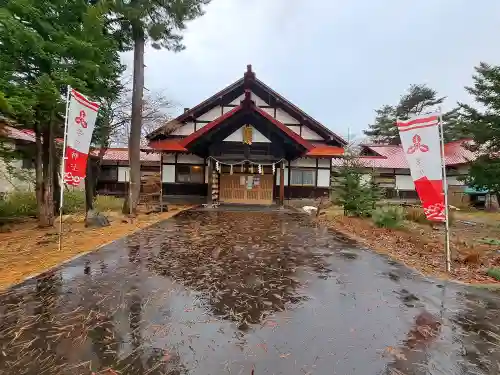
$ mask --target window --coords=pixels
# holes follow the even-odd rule
[[[291,174],[290,183],[291,185],[302,186],[315,186],[316,174],[316,170],[314,169],[305,170],[297,169],[291,169]]]
[[[182,183],[204,183],[204,175],[202,166],[196,166],[176,165],[177,177],[177,182]]]
[[[99,179],[105,181],[117,181],[118,179],[118,168],[113,166],[102,166],[99,176]]]

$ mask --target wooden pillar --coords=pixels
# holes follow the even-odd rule
[[[280,182],[279,199],[280,205],[283,206],[284,204],[284,162],[281,162],[280,165]]]
[[[212,163],[212,159],[208,159],[208,180],[207,199],[207,203],[210,204],[212,203],[212,182],[213,178],[212,173],[213,175]]]

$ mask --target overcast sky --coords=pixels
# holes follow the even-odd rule
[[[394,104],[410,84],[426,83],[448,99],[445,105],[449,109],[457,100],[464,101],[470,100],[463,87],[470,84],[474,66],[483,61],[500,65],[500,0],[276,0],[212,0],[203,17],[188,24],[185,34],[186,50],[176,54],[166,51],[146,50],[146,88],[163,91],[181,107],[192,107],[242,76],[248,64],[252,64],[257,77],[329,128],[345,137],[348,130],[359,135],[373,119],[375,109],[385,104]],[[125,62],[131,62],[131,55],[126,55]]]

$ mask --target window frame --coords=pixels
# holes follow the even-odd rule
[[[289,170],[289,185],[291,186],[312,187],[316,187],[317,183],[317,168],[309,168],[291,167]],[[312,184],[304,184],[303,173],[304,172],[312,172],[313,174],[313,180]],[[302,177],[301,178],[301,183],[297,184],[293,182],[293,175],[294,171],[302,172],[301,173]]]
[[[205,182],[205,174],[204,167],[203,165],[189,164],[181,164],[177,163],[175,166],[175,183],[186,184],[204,184]],[[190,180],[191,180],[191,176],[193,175],[192,169],[195,168],[200,168],[200,172],[199,173],[201,177],[200,181],[193,182],[193,181],[180,181],[179,176],[179,169],[181,168],[189,168],[190,173],[189,171]]]

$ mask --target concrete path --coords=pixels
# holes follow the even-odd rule
[[[500,370],[500,297],[494,293],[428,280],[329,231],[314,226],[305,215],[278,212],[216,211],[191,210],[69,263],[44,277],[19,285],[0,295],[0,374],[214,374],[340,374],[498,374]]]

